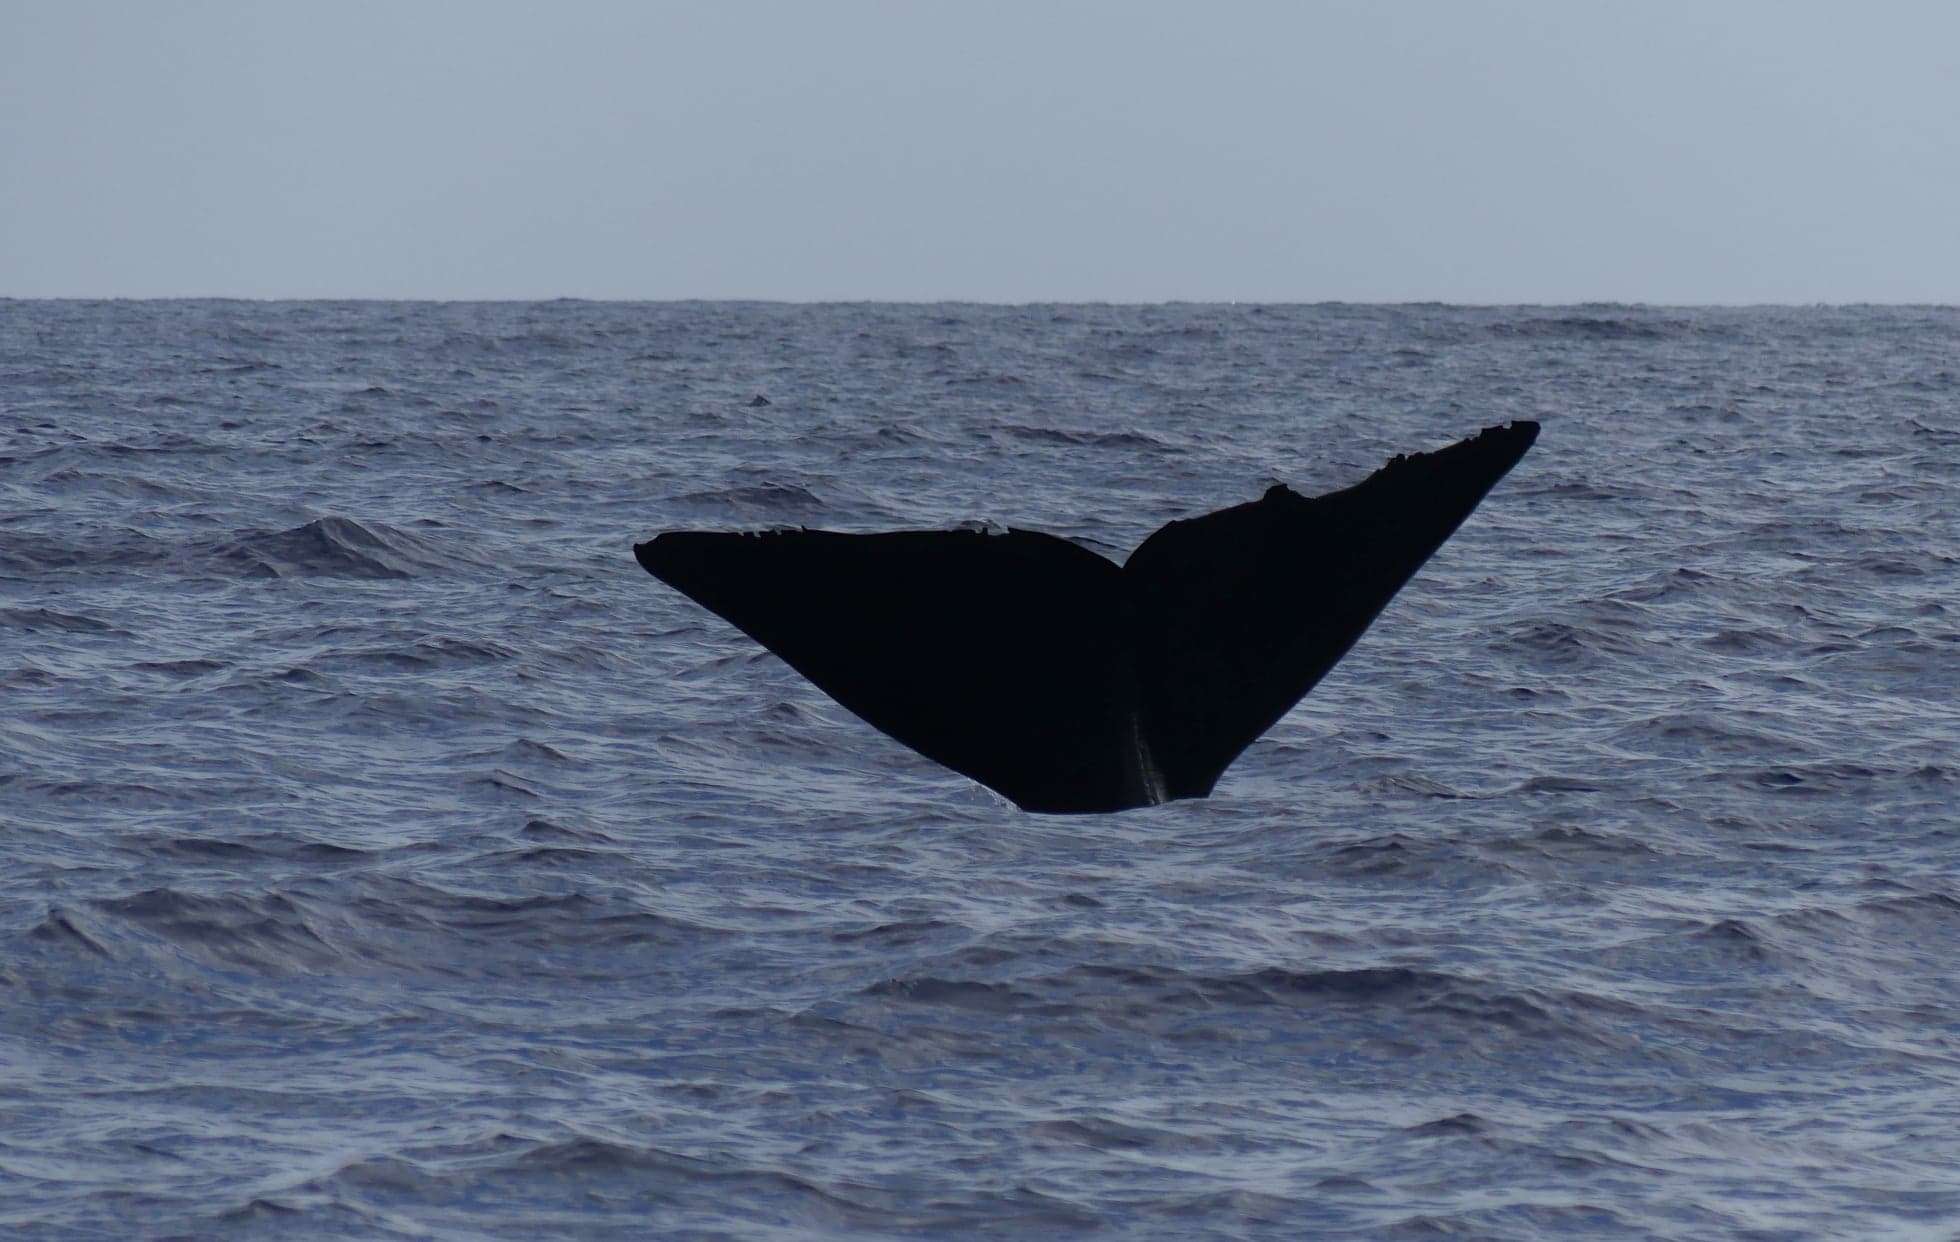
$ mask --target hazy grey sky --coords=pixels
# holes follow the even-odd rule
[[[1068,300],[1957,301],[1960,290],[1960,5],[1766,2],[1136,3],[440,3],[0,1],[0,295],[136,295]]]

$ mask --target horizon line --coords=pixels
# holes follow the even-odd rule
[[[1048,306],[1160,307],[1164,306],[1259,307],[1346,306],[1386,308],[1399,307],[1445,307],[1459,309],[1493,309],[1539,307],[1603,307],[1698,310],[1887,308],[1892,309],[1960,309],[1960,301],[1887,301],[1868,299],[1785,301],[1666,301],[1594,298],[1566,301],[1454,301],[1430,298],[1400,299],[1324,298],[1320,299],[1194,298],[1133,299],[1117,298],[1044,299],[820,297],[816,298],[736,297],[656,297],[559,295],[472,297],[355,295],[119,294],[0,295],[0,302],[86,302],[405,303],[436,305],[510,305],[568,303],[631,305],[902,306],[979,306],[1004,308]]]

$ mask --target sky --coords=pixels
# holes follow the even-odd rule
[[[1960,4],[1413,0],[1297,3],[955,3],[401,0],[318,3],[0,0],[0,296],[135,296],[1065,301],[1350,301],[1755,303],[1960,302]]]

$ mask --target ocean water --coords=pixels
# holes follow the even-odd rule
[[[0,1226],[24,1238],[1953,1237],[1960,1223],[1960,310],[1384,307],[0,302]],[[1275,481],[1312,493],[1514,417],[1542,420],[1542,440],[1319,688],[1230,770],[1212,799],[1105,817],[1033,817],[862,725],[734,630],[639,570],[630,545],[662,529],[805,525],[864,531],[984,520],[1060,533],[1118,559],[1162,522],[1254,498]]]

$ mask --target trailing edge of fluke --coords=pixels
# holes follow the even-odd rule
[[[645,570],[735,625],[871,725],[1036,813],[1106,812],[1207,795],[1232,761],[1302,698],[1347,652],[1389,601],[1535,442],[1538,424],[1515,421],[1430,453],[1397,457],[1358,485],[1312,498],[1275,485],[1261,499],[1162,527],[1119,566],[1068,540],[1037,532],[924,531],[854,534],[802,529],[747,533],[669,532],[634,547]]]

